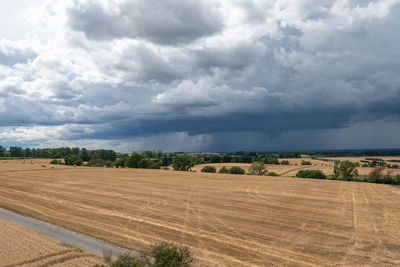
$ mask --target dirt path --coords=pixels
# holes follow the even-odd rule
[[[107,255],[111,256],[115,259],[120,254],[128,252],[127,250],[101,242],[97,240],[87,236],[70,231],[60,227],[31,218],[17,214],[13,212],[0,208],[0,218],[7,220],[35,231],[53,238],[64,243],[84,250],[95,254],[101,256]]]

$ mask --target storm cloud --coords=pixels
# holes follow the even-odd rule
[[[397,33],[400,23],[400,1],[394,0],[310,1],[262,0],[200,1],[150,0],[111,1],[74,0],[70,1],[42,1],[41,6],[29,12],[34,30],[26,33],[24,38],[12,40],[0,37],[0,142],[6,145],[41,146],[75,145],[91,147],[108,147],[123,151],[147,149],[206,151],[364,148],[400,147],[398,135],[400,116],[400,37]]]

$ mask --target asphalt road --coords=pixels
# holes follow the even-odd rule
[[[105,255],[110,256],[115,260],[120,254],[124,253],[129,252],[133,255],[138,256],[138,253],[129,251],[106,243],[100,241],[95,239],[60,227],[25,216],[20,215],[10,211],[0,208],[0,218],[7,220],[30,229],[36,231],[72,246],[78,248],[82,249],[103,257]]]

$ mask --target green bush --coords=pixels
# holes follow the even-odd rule
[[[280,176],[275,172],[269,172],[265,175],[270,176]]]
[[[301,170],[297,172],[296,177],[303,178],[313,178],[322,179],[326,179],[326,176],[322,171],[318,170]]]
[[[50,164],[59,164],[58,160],[54,159],[52,160],[51,160]]]
[[[201,171],[201,172],[216,173],[216,168],[213,166],[206,166],[202,168]]]
[[[239,167],[235,166],[231,168],[230,167],[229,173],[232,174],[245,174],[245,170]]]
[[[290,165],[290,162],[286,160],[284,160],[279,163],[282,165]]]
[[[224,166],[217,172],[220,173],[229,173],[229,169]]]
[[[312,163],[310,161],[302,160],[301,165],[312,165]]]
[[[194,260],[191,253],[187,247],[179,246],[173,243],[162,242],[161,244],[153,246],[148,249],[141,252],[139,258],[135,256],[128,253],[119,255],[116,261],[112,262],[110,258],[104,259],[108,262],[107,265],[101,264],[102,265],[96,264],[95,267],[161,267],[191,267]]]
[[[193,259],[192,255],[187,247],[182,247],[178,246],[173,243],[162,242],[162,243],[151,248],[150,254],[144,254],[144,258],[147,259],[146,262],[149,266],[162,267],[166,266],[171,267],[188,267],[192,265]],[[154,258],[154,263],[151,263],[150,258]]]

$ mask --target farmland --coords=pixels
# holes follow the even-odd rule
[[[0,204],[36,217],[135,249],[141,249],[165,239],[189,246],[195,257],[197,266],[322,266],[347,266],[351,265],[376,266],[391,266],[400,264],[400,209],[400,189],[394,186],[336,181],[302,179],[283,177],[247,176],[156,170],[95,168],[57,166],[53,169],[42,160],[0,163]],[[275,166],[288,169],[274,170],[268,164],[268,169],[280,173],[303,166]]]
[[[92,266],[97,263],[101,263],[104,261],[101,258],[80,250],[63,244],[55,240],[5,220],[0,219],[0,266],[84,266]]]

